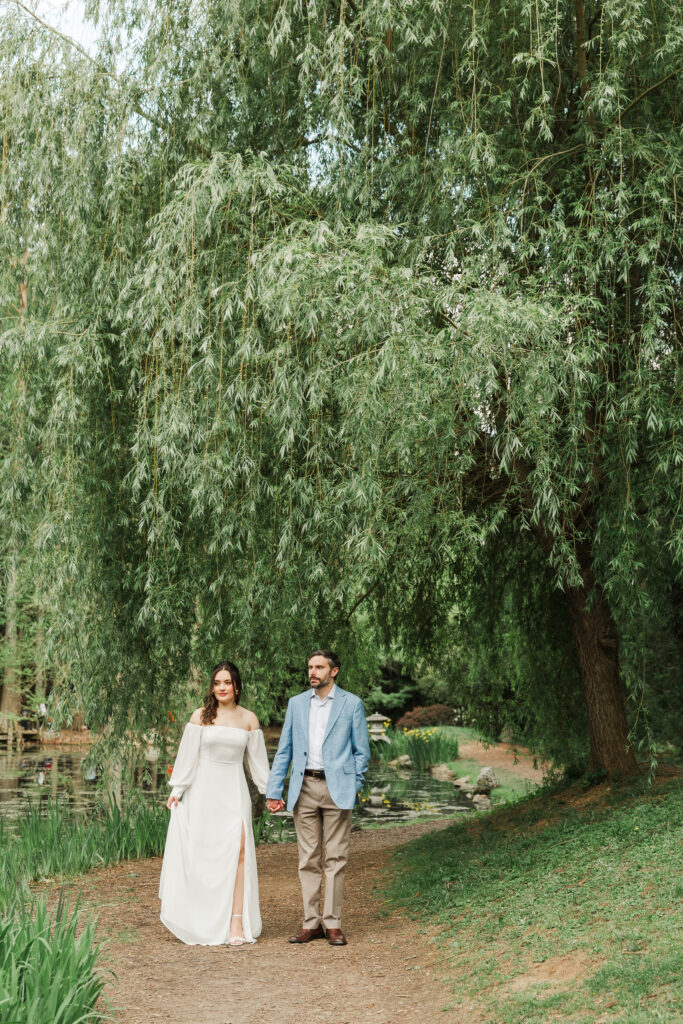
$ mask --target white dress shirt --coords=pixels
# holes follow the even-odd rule
[[[336,687],[333,685],[331,691],[321,700],[313,690],[311,694],[311,699],[309,715],[308,746],[308,756],[306,764],[306,769],[323,770],[324,766],[322,749],[323,741],[328,722]]]

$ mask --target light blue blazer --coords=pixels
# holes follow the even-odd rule
[[[368,730],[362,702],[357,696],[336,686],[322,748],[325,774],[330,796],[340,809],[351,809],[362,786],[370,755]],[[274,757],[266,789],[266,799],[281,799],[285,779],[290,763],[292,767],[286,808],[293,810],[299,796],[308,757],[308,732],[311,691],[309,690],[290,698],[277,752]]]

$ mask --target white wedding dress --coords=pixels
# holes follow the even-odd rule
[[[160,879],[161,920],[168,929],[186,944],[216,945],[228,943],[234,890],[242,830],[245,836],[243,930],[246,941],[254,942],[261,932],[261,923],[251,801],[243,766],[245,751],[251,776],[260,793],[265,793],[269,767],[262,730],[249,731],[231,726],[201,726],[190,723],[185,728],[171,776],[172,795],[183,799],[171,812]]]

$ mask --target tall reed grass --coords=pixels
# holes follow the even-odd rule
[[[409,755],[413,767],[419,770],[427,770],[433,765],[458,759],[459,751],[457,737],[450,735],[438,727],[430,727],[406,730],[388,728],[385,733],[389,742],[379,741],[374,744],[374,754],[385,764],[403,755]]]
[[[168,812],[163,804],[151,803],[139,794],[133,794],[121,809],[112,801],[85,815],[73,811],[67,804],[56,802],[41,807],[27,804],[22,815],[10,822],[0,815],[0,907],[11,899],[18,890],[29,896],[28,882],[58,880],[95,868],[107,866],[122,860],[158,856],[163,853],[168,823]],[[289,837],[283,835],[284,823],[267,813],[253,822],[256,843],[279,842]]]
[[[23,889],[28,896],[27,883],[72,876],[93,868],[109,865],[121,860],[158,855],[163,851],[169,815],[165,807],[150,803],[142,798],[133,798],[121,809],[113,801],[86,815],[76,813],[67,805],[58,802],[50,803],[43,807],[28,805],[20,817],[9,822],[0,815],[0,844],[3,854],[0,864],[0,905],[9,900],[18,889]]]
[[[43,899],[30,906],[24,906],[18,901],[0,915],[0,1020],[5,1024],[94,1024],[109,1017],[103,1009],[96,1009],[106,981],[106,975],[97,965],[99,947],[95,937],[95,923],[91,920],[80,930],[77,909],[70,913],[68,903],[60,899],[55,911],[49,912]]]

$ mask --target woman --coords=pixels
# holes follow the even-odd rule
[[[241,946],[255,941],[261,930],[256,862],[251,817],[251,803],[243,766],[245,751],[253,781],[261,793],[265,793],[269,769],[263,734],[254,713],[239,706],[242,685],[238,668],[225,660],[214,667],[203,708],[195,710],[184,730],[170,782],[173,787],[167,805],[171,813],[160,879],[161,919],[167,928],[186,944]]]

